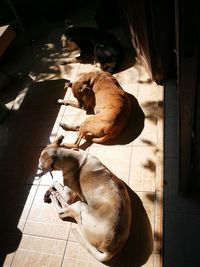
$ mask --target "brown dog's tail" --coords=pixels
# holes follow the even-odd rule
[[[101,262],[104,262],[109,260],[116,254],[114,254],[107,252],[102,252],[98,250],[87,241],[82,234],[77,229],[73,228],[71,228],[72,231],[75,237],[80,244],[96,259]]]

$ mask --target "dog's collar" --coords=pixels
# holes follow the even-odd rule
[[[53,179],[53,175],[51,169],[49,172],[51,176],[52,180]]]
[[[50,171],[53,171],[54,169],[54,162],[52,162]]]

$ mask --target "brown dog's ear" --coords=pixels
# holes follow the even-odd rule
[[[88,85],[87,83],[84,83],[81,88],[80,91],[82,93],[85,95],[87,95],[91,94],[92,90]]]
[[[83,74],[84,83],[87,83],[89,87],[93,88],[94,83],[97,77],[99,76],[99,72],[98,71],[96,72],[90,72],[86,74]]]
[[[71,83],[70,81],[68,84],[68,87],[72,87],[73,85],[72,81]]]

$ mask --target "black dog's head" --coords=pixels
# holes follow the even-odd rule
[[[64,32],[64,33],[67,39],[68,40],[72,42],[75,42],[77,38],[77,31],[75,26],[73,25],[69,26]]]
[[[64,33],[64,34],[68,41],[75,42],[76,42],[77,38],[77,27],[75,25],[71,24],[70,20],[66,20],[65,23],[66,27]]]

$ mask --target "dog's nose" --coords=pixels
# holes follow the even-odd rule
[[[44,171],[41,164],[39,162],[37,172],[37,176],[42,177],[40,176],[44,175],[45,172]]]
[[[42,169],[38,168],[37,172],[37,176],[41,177],[42,176],[44,175],[44,171]]]

